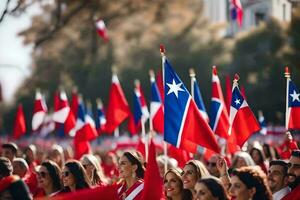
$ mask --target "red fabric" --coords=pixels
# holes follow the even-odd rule
[[[212,107],[211,111],[212,115],[215,120],[214,124],[212,124],[212,128],[215,134],[221,137],[226,139],[228,138],[229,120],[229,115],[227,111],[221,86],[219,76],[218,78],[217,70],[216,66],[213,66],[212,73],[212,102],[213,102],[217,101],[220,105],[221,106],[217,109],[216,109]]]
[[[30,171],[21,179],[25,182],[29,189],[31,194],[36,194],[38,191],[38,187],[37,176],[34,172]]]
[[[286,141],[279,147],[281,151],[280,154],[281,158],[284,159],[289,159],[293,150],[297,150],[298,148],[298,146],[295,140],[291,140],[291,141],[288,140]]]
[[[141,153],[144,158],[145,158],[145,154],[146,156],[145,151],[145,144],[142,140],[142,138],[140,138],[136,148],[138,152],[139,151]]]
[[[181,146],[183,145],[187,145],[183,143],[185,142],[189,142],[188,147],[189,147],[193,146],[192,143],[201,145],[203,147],[210,149],[215,152],[218,153],[220,152],[220,149],[213,133],[210,127],[203,117],[201,115],[196,104],[192,98],[191,100],[187,112],[184,125],[183,126],[182,135],[182,139],[180,148],[185,146]],[[184,149],[189,151],[189,149],[188,148],[184,148]],[[195,152],[190,151],[190,152],[195,153]]]
[[[117,178],[118,174],[118,171],[116,165],[112,164],[114,165],[108,165],[104,163],[102,163],[102,167],[105,175],[106,176],[110,178],[113,178],[111,177],[116,176]]]
[[[141,123],[141,119],[136,125],[135,122],[133,113],[130,113],[128,124],[128,130],[132,135],[136,135],[137,134],[141,131],[142,128]]]
[[[99,199],[103,200],[107,200],[118,199],[117,192],[117,188],[114,184],[113,186],[97,187],[96,187],[92,189],[86,189],[75,192],[65,194],[61,194],[54,197],[50,197],[49,199],[56,200],[72,200],[77,199],[77,200],[81,199],[92,200],[99,200]]]
[[[300,185],[297,186],[297,187],[285,196],[281,199],[283,200],[299,200],[300,196]]]
[[[75,119],[77,118],[78,108],[79,104],[79,100],[77,92],[73,91],[72,94],[71,101],[71,105],[70,107],[72,112],[73,112]]]
[[[130,109],[128,103],[126,99],[123,91],[121,87],[118,79],[116,75],[113,75],[113,82],[110,89],[109,98],[109,104],[108,102],[106,117],[107,121],[106,126],[106,130],[108,133],[112,133],[130,114]]]
[[[25,117],[24,115],[23,108],[22,104],[19,104],[18,106],[16,115],[14,123],[13,132],[13,139],[18,139],[24,135],[25,135],[26,131]]]
[[[144,181],[144,187],[141,200],[158,200],[162,198],[163,196],[163,181],[161,177],[160,176],[159,170],[156,159],[156,153],[155,146],[153,140],[151,140],[150,143],[149,147],[149,151],[147,167],[145,172]]]
[[[17,176],[12,175],[10,176],[5,177],[1,179],[0,180],[0,192],[4,191],[5,190],[13,183],[19,180],[20,178]]]
[[[290,129],[300,129],[300,107],[291,107],[290,109],[288,127]]]
[[[248,105],[247,107],[240,108],[237,112],[232,123],[232,129],[231,136],[230,136],[235,142],[238,146],[242,147],[243,145],[248,139],[252,134],[260,130],[260,126],[251,110]]]
[[[64,131],[65,133],[69,133],[75,126],[76,122],[75,117],[72,111],[70,109],[70,111],[66,120],[64,124]]]
[[[132,192],[138,187],[145,182],[141,179],[137,181],[128,189],[127,189],[125,181],[121,182],[120,186],[119,184],[119,189],[121,188],[120,192],[118,192],[118,196],[117,200],[123,200],[123,196],[125,195],[126,197],[132,193],[130,192]],[[142,195],[143,191],[142,189],[133,199],[130,200],[141,200]]]
[[[191,159],[190,153],[184,150],[180,149],[177,148],[172,145],[170,145],[168,149],[168,153],[169,157],[173,158],[177,160],[178,164],[179,167],[182,168],[184,167],[187,161]]]

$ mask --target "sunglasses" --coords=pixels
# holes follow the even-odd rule
[[[207,162],[207,166],[210,166],[215,167],[216,165],[216,163],[214,162]]]
[[[39,176],[43,178],[45,178],[47,174],[46,172],[39,172],[37,173],[38,175]]]
[[[62,176],[64,177],[68,177],[70,174],[71,173],[67,171],[63,171],[65,172],[62,172]]]

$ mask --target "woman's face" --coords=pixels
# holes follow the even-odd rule
[[[183,187],[186,189],[194,190],[194,187],[197,181],[197,172],[194,166],[190,164],[188,164],[183,168],[182,179],[183,183]]]
[[[260,157],[260,152],[258,150],[254,149],[252,152],[251,156],[255,163],[258,164],[259,164],[261,160]]]
[[[240,157],[238,157],[237,160],[236,168],[240,168],[244,166],[247,166],[247,163],[246,163],[244,158]]]
[[[195,195],[196,199],[197,200],[218,200],[218,198],[213,196],[211,192],[206,186],[205,184],[201,183],[196,183],[195,187],[196,197]]]
[[[126,156],[123,155],[119,160],[119,174],[120,178],[127,178],[132,176],[132,175],[135,171],[134,166],[136,165],[132,165]]]
[[[234,200],[248,200],[252,198],[251,191],[251,190],[247,188],[245,184],[237,177],[239,176],[233,176],[231,179],[231,186],[229,190],[230,195],[231,195]]]
[[[90,177],[92,177],[93,173],[93,172],[95,168],[91,163],[85,160],[81,161],[82,166],[85,168],[87,176]]]
[[[173,172],[169,172],[165,175],[164,182],[164,187],[166,194],[167,197],[172,197],[176,196],[181,195],[182,190],[182,188],[183,190],[181,181]]]
[[[62,178],[64,187],[74,187],[76,183],[75,184],[75,179],[73,174],[69,171],[68,167],[64,166],[62,172]]]
[[[52,180],[46,167],[43,166],[42,165],[37,173],[37,176],[38,186],[44,189],[47,188],[51,187],[52,185]]]

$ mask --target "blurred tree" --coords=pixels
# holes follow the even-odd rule
[[[212,25],[205,20],[202,14],[202,1],[196,0],[178,0],[169,2],[162,0],[151,1],[141,0],[88,0],[57,0],[53,1],[33,0],[20,0],[13,6],[11,1],[7,0],[7,6],[0,16],[0,23],[7,14],[18,14],[24,12],[28,6],[35,4],[40,5],[43,12],[39,15],[33,17],[31,26],[19,34],[24,37],[24,44],[34,44],[33,59],[33,73],[19,90],[16,96],[18,102],[23,102],[28,123],[30,123],[35,88],[40,88],[46,92],[48,107],[53,107],[53,94],[61,85],[69,94],[75,85],[85,98],[95,102],[96,97],[102,97],[106,105],[111,76],[111,67],[115,66],[129,103],[132,101],[133,80],[137,78],[141,80],[146,97],[150,97],[148,70],[152,68],[158,71],[162,65],[158,48],[160,43],[166,44],[167,55],[179,75],[189,88],[189,80],[188,69],[192,67],[195,69],[201,90],[208,110],[211,91],[211,65],[217,65],[222,82],[225,74],[233,75],[237,71],[241,76],[241,84],[245,86],[250,106],[256,110],[261,109],[265,112],[267,119],[275,120],[276,111],[284,112],[285,104],[285,82],[283,74],[284,66],[290,64],[295,69],[299,51],[299,18],[292,23],[289,31],[281,24],[272,20],[248,32],[242,32],[235,38],[221,38],[218,30],[225,27]],[[95,19],[103,19],[106,23],[110,39],[109,43],[104,43],[97,35],[95,27]],[[7,108],[4,123],[7,130],[11,130],[14,112]],[[294,70],[292,77],[299,75],[299,71]]]

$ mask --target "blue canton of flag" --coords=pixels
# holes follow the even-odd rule
[[[165,129],[164,134],[164,140],[177,147],[178,148],[186,150],[190,152],[195,153],[197,149],[197,145],[202,145],[200,146],[206,147],[216,152],[219,152],[219,148],[213,133],[208,124],[205,120],[201,115],[197,106],[186,88],[178,76],[173,70],[168,60],[164,57],[165,84],[164,86],[165,94],[165,98],[164,106],[165,110],[164,121],[164,125]]]
[[[288,81],[288,113],[287,124],[289,129],[300,129],[300,93],[296,86],[292,81],[290,78]]]
[[[235,87],[232,93],[232,99],[231,106],[238,110],[242,105],[244,101],[244,99],[240,92],[239,93],[238,87]]]
[[[198,109],[199,107],[200,112],[204,118],[208,121],[209,121],[209,119],[206,111],[205,106],[203,102],[202,96],[200,90],[200,89],[197,83],[196,78],[193,79],[194,91],[194,96],[195,104],[196,102]]]

